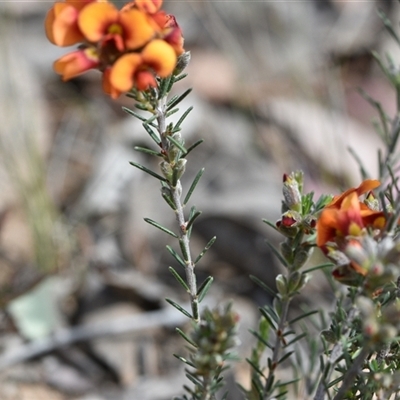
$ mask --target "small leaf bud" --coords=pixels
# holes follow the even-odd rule
[[[170,182],[171,182],[173,173],[173,170],[170,164],[171,163],[165,162],[167,161],[162,161],[160,164],[160,168],[162,173],[166,179]]]
[[[285,277],[281,274],[280,274],[276,277],[275,282],[276,280],[276,286],[278,291],[282,296],[286,296],[287,292],[287,282]]]
[[[377,198],[374,195],[372,191],[370,191],[367,195],[364,201],[364,202],[368,207],[369,208],[374,211],[380,211],[379,202]]]
[[[177,179],[180,179],[183,174],[184,174],[186,166],[187,160],[185,159],[179,159],[174,168],[175,174],[176,172]]]
[[[180,149],[172,143],[170,143],[170,146],[168,152],[168,157],[171,162],[177,162],[179,159],[182,153]],[[180,132],[177,132],[173,134],[172,137],[174,139],[179,143],[183,145],[184,141],[181,136]]]
[[[302,274],[298,271],[293,271],[289,276],[287,287],[287,289],[288,293],[293,294],[297,291],[298,287],[302,277]]]
[[[172,74],[176,76],[182,73],[185,70],[189,63],[191,58],[191,54],[190,51],[187,51],[180,55],[178,58],[176,66]]]
[[[301,246],[296,252],[294,257],[293,266],[294,269],[299,269],[307,262],[313,251],[313,248],[309,246]]]
[[[303,273],[302,272],[300,281],[297,287],[298,292],[300,290],[307,284],[311,277],[311,276],[312,275]]]
[[[292,263],[293,259],[293,251],[291,243],[287,241],[280,243],[280,250],[282,255],[286,261],[290,264]]]
[[[336,343],[337,339],[335,333],[330,330],[323,330],[321,333],[321,334],[325,340],[329,343],[333,344]]]

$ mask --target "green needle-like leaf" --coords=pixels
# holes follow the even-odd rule
[[[131,165],[143,171],[156,178],[160,180],[160,181],[167,182],[166,178],[165,178],[161,176],[155,172],[150,170],[146,167],[140,164],[133,162],[129,162]]]
[[[267,347],[271,349],[273,349],[273,346],[266,341],[258,332],[252,329],[249,329],[250,333],[254,336],[263,344]]]
[[[144,220],[148,223],[153,226],[170,235],[175,238],[178,238],[178,235],[177,235],[173,232],[167,228],[161,225],[155,221],[149,218],[144,218]]]
[[[186,73],[184,73],[175,77],[174,78],[174,83],[175,83],[183,79],[189,74]]]
[[[146,105],[144,105],[140,103],[136,103],[135,106],[137,108],[143,111],[145,111],[149,112],[148,106]]]
[[[185,376],[194,384],[200,387],[200,388],[203,387],[203,383],[196,377],[193,374],[187,373]]]
[[[210,276],[206,278],[206,279],[202,284],[198,290],[197,294],[198,298],[198,302],[201,303],[208,291],[213,281],[213,277]]]
[[[203,213],[200,211],[196,211],[190,218],[186,226],[186,230],[189,231],[193,225],[194,221]]]
[[[314,314],[318,313],[318,310],[312,310],[294,318],[288,322],[289,325],[293,324],[298,321]]]
[[[188,202],[199,181],[201,177],[204,172],[204,168],[202,168],[197,174],[192,183],[184,199],[183,204],[184,205],[186,205]]]
[[[159,91],[158,98],[159,100],[166,96],[168,94],[170,87],[170,83],[172,79],[172,75],[171,75],[166,78],[161,79],[159,85]]]
[[[257,373],[261,376],[265,378],[266,378],[264,374],[260,368],[251,360],[247,358],[246,359],[246,360]]]
[[[170,266],[169,269],[169,270],[171,273],[175,278],[182,286],[187,292],[189,292],[189,288],[186,283],[174,268]]]
[[[189,88],[183,94],[176,96],[173,97],[167,104],[167,111],[171,110],[173,108],[181,102],[192,90],[193,89]]]
[[[174,138],[171,136],[167,136],[167,140],[173,143],[182,153],[186,154],[186,148]]]
[[[193,368],[195,368],[195,365],[185,358],[176,354],[173,354],[174,358],[175,357],[184,363]]]
[[[287,262],[273,244],[267,240],[266,239],[266,243],[270,249],[271,249],[274,254],[279,260],[282,264],[283,265],[287,268],[288,266]]]
[[[186,156],[195,148],[199,145],[205,141],[202,139],[200,139],[197,141],[187,149]]]
[[[157,133],[153,131],[153,129],[147,123],[143,123],[142,125],[146,131],[150,136],[156,144],[160,146],[160,139]]]
[[[167,249],[180,265],[184,268],[186,268],[186,263],[184,261],[175,250],[173,250],[171,246],[167,245],[166,247]]]
[[[179,239],[179,243],[181,250],[183,256],[185,261],[187,262],[189,259],[189,255],[187,251],[187,248],[183,239]]]
[[[214,236],[207,244],[203,250],[196,259],[194,263],[195,264],[197,264],[209,249],[212,246],[216,240],[216,236]]]
[[[162,193],[161,193],[163,198],[171,208],[175,211],[177,209],[176,206],[170,196],[166,193],[162,191]]]
[[[378,14],[382,20],[386,29],[395,41],[400,45],[400,39],[393,27],[392,23],[391,22],[383,11],[379,9],[378,12]]]
[[[253,275],[249,275],[250,279],[252,280],[264,290],[268,293],[274,297],[275,297],[276,293],[263,282],[258,278]]]
[[[151,123],[156,117],[156,115],[154,115],[149,118],[147,118],[132,110],[126,107],[122,106],[122,110],[127,113],[131,115],[145,123],[152,126],[152,127],[156,128],[156,125],[155,125]]]
[[[176,109],[172,109],[172,110],[167,112],[165,117],[167,118],[176,113],[179,111],[179,108],[174,108]]]
[[[332,263],[323,263],[325,264],[321,264],[314,267],[309,268],[303,271],[304,274],[306,274],[313,271],[326,268],[330,268],[334,267],[334,264]]]
[[[172,300],[168,298],[164,299],[175,308],[183,314],[189,318],[192,319],[192,317],[190,313],[184,309],[178,304]]]
[[[135,146],[134,149],[136,151],[151,155],[159,157],[161,157],[161,153],[160,153],[148,148],[144,148],[139,146]]]
[[[274,223],[270,222],[269,220],[263,219],[261,220],[273,229],[278,232],[279,232],[279,231]]]
[[[176,328],[176,330],[184,339],[186,341],[191,345],[196,348],[198,348],[198,347],[195,342],[192,341],[180,328]]]
[[[280,393],[276,395],[275,396],[276,399],[278,399],[287,395],[288,391],[287,390],[285,391]]]
[[[265,308],[259,308],[260,312],[268,322],[271,326],[272,327],[276,330],[277,326],[276,321],[274,319],[268,312]]]
[[[182,115],[176,124],[175,123],[174,130],[178,130],[185,119],[188,115],[193,109],[193,106],[190,106]]]
[[[307,336],[307,333],[306,332],[302,332],[304,333],[300,334],[293,339],[287,343],[286,342],[285,347],[287,347],[296,342],[300,340],[306,336]]]
[[[122,110],[127,113],[142,121],[146,121],[148,119],[143,116],[128,108],[124,106],[122,106]]]

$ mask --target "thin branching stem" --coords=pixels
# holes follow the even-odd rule
[[[189,289],[189,293],[191,302],[192,317],[195,322],[200,322],[199,304],[198,301],[196,276],[194,271],[195,267],[195,264],[192,259],[190,247],[190,238],[187,229],[187,221],[185,220],[183,203],[181,198],[182,192],[182,187],[179,178],[175,186],[167,182],[167,184],[171,192],[172,201],[175,206],[176,219],[178,223],[179,231],[179,239],[184,249],[185,259],[185,264],[186,282]],[[157,109],[156,108],[157,115],[158,131],[160,136],[163,149],[167,149],[169,145],[166,135],[167,96],[163,96],[158,102]]]
[[[269,369],[265,387],[267,394],[271,385],[271,381],[274,377],[275,371],[278,361],[280,357],[280,353],[282,342],[282,337],[284,330],[286,326],[289,308],[291,302],[291,298],[287,298],[282,301],[282,311],[278,326],[277,328],[274,348],[271,361],[271,368]]]
[[[192,314],[194,322],[200,322],[199,307],[198,302],[197,289],[196,276],[194,271],[195,265],[191,257],[190,244],[190,239],[186,229],[186,223],[184,215],[183,206],[181,200],[181,193],[182,191],[179,179],[176,187],[170,187],[173,201],[176,208],[175,212],[177,221],[179,226],[179,238],[185,250],[186,257],[185,262],[186,266],[185,267],[186,279],[189,289],[189,293],[191,301]]]
[[[333,399],[334,400],[342,400],[353,383],[357,375],[360,371],[366,359],[370,352],[370,346],[366,343],[359,354],[354,361],[351,367],[347,372],[345,376],[341,386],[339,390]]]
[[[204,388],[201,400],[210,400],[212,399],[211,394],[211,390],[210,384],[211,386],[211,381],[210,376],[206,376],[205,378],[204,376]]]
[[[327,364],[328,372],[327,370],[323,377],[322,375],[315,395],[313,400],[324,400],[326,395],[327,385],[334,370],[336,363],[343,353],[343,340],[349,336],[350,332],[350,328],[354,319],[356,315],[356,309],[354,305],[350,310],[348,314],[346,326],[342,330],[341,340],[337,341],[333,347],[328,360],[327,359]]]

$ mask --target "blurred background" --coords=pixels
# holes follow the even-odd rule
[[[186,298],[167,269],[175,263],[164,246],[176,244],[160,231],[146,224],[142,218],[149,217],[174,230],[174,215],[161,198],[158,182],[128,164],[132,160],[157,169],[153,160],[133,151],[133,146],[151,144],[140,123],[122,111],[121,106],[133,107],[131,100],[123,96],[114,102],[101,92],[100,75],[96,70],[63,84],[51,64],[70,49],[57,48],[46,40],[42,23],[52,1],[4,1],[0,3],[0,303],[0,399],[5,400],[133,400],[165,400],[180,394],[185,380],[182,364],[171,355],[182,352],[183,342],[174,331],[175,326],[187,329],[187,321],[163,301],[166,296],[185,304]],[[372,127],[376,112],[358,91],[358,87],[380,102],[390,116],[396,111],[395,96],[372,57],[370,51],[389,52],[397,63],[400,51],[384,29],[377,11],[382,8],[397,28],[400,17],[398,2],[387,0],[365,2],[330,0],[288,1],[165,1],[164,8],[175,15],[184,32],[186,50],[192,52],[187,78],[176,85],[177,92],[194,89],[181,108],[195,106],[183,126],[183,135],[188,145],[203,137],[206,142],[190,155],[183,186],[187,188],[200,167],[207,168],[190,202],[204,212],[194,227],[192,243],[194,253],[199,253],[211,237],[218,236],[215,244],[196,268],[200,282],[211,274],[216,278],[208,297],[209,307],[233,299],[241,320],[239,355],[248,357],[253,341],[248,329],[257,325],[259,306],[271,300],[247,278],[251,273],[272,286],[279,269],[264,240],[280,241],[261,219],[279,219],[282,175],[300,169],[305,172],[306,190],[330,194],[360,183],[359,167],[347,148],[355,150],[371,177],[377,177],[377,150],[382,145]],[[323,300],[329,306],[331,299],[324,276],[316,276],[302,301],[310,306]],[[246,386],[249,381],[249,367],[244,363],[235,363],[234,378]],[[242,398],[233,382],[229,400]]]

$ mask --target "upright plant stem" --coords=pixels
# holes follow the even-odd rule
[[[192,259],[190,247],[190,238],[186,229],[187,223],[185,219],[182,200],[181,201],[182,187],[179,178],[175,186],[172,186],[172,184],[168,183],[169,188],[171,192],[173,202],[175,206],[175,213],[179,228],[179,239],[180,243],[183,248],[183,252],[185,263],[186,282],[188,286],[191,303],[192,315],[193,320],[197,323],[200,322],[199,307],[198,301],[196,276],[194,271],[195,265]],[[159,100],[157,108],[157,116],[158,130],[161,140],[162,149],[167,149],[169,145],[166,135],[166,112],[167,96],[164,96]]]
[[[288,313],[291,300],[292,299],[288,298],[283,300],[282,305],[282,312],[278,326],[277,331],[274,348],[271,361],[271,367],[269,370],[268,375],[265,386],[267,394],[269,389],[271,384],[271,380],[273,379],[276,366],[280,357],[280,353],[282,341],[282,335],[284,331],[287,320]]]
[[[337,360],[342,356],[343,352],[343,341],[341,340],[334,345],[329,358],[326,365],[327,370],[323,376],[321,376],[319,384],[315,395],[313,400],[324,400],[327,391],[326,387],[330,379],[335,367]],[[347,338],[350,333],[350,327],[356,315],[356,309],[353,305],[348,314],[347,322],[342,332],[341,338]]]
[[[346,394],[346,393],[353,383],[357,375],[361,369],[364,362],[370,351],[369,345],[365,345],[357,357],[354,361],[351,367],[347,372],[344,379],[342,384],[339,390],[333,399],[334,400],[342,400]]]
[[[196,277],[194,270],[195,266],[191,256],[190,245],[190,239],[186,229],[186,225],[181,198],[181,184],[179,179],[176,187],[170,186],[173,201],[176,207],[176,217],[179,227],[179,239],[185,250],[185,262],[186,282],[189,288],[189,293],[191,301],[192,315],[194,322],[200,322]]]

